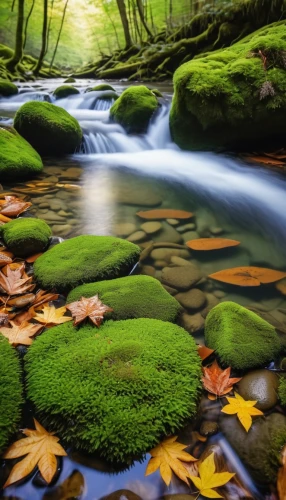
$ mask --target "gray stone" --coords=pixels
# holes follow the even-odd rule
[[[173,267],[165,267],[162,272],[162,282],[170,286],[179,290],[188,290],[200,280],[202,276],[200,270],[193,265],[189,266]]]
[[[268,410],[272,408],[277,404],[278,400],[277,394],[278,388],[278,378],[276,374],[270,371],[265,369],[251,371],[246,374],[238,384],[238,392],[244,399],[249,400],[256,400],[257,402],[256,407],[261,410],[264,411]]]
[[[182,242],[182,235],[179,234],[174,227],[170,226],[166,221],[162,221],[164,222],[161,222],[162,227],[159,233],[158,234],[154,234],[153,233],[152,238],[154,242],[162,241],[166,241],[172,243],[177,243],[177,244]]]
[[[193,311],[200,309],[204,305],[206,301],[206,297],[204,293],[199,289],[192,289],[188,291],[183,293],[180,293],[174,297],[180,302],[180,303],[183,307],[190,310],[195,310]]]
[[[180,318],[180,325],[187,331],[192,334],[196,333],[200,331],[204,328],[204,319],[201,315],[200,313],[195,313],[197,314],[192,315],[185,313],[183,313]]]
[[[155,221],[148,221],[150,222],[146,222],[141,225],[141,229],[146,233],[148,234],[152,234],[156,233],[162,229],[162,225],[161,222]]]

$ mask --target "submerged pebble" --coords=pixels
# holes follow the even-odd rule
[[[263,411],[268,410],[272,408],[277,404],[278,400],[277,392],[278,388],[278,378],[276,374],[270,371],[265,369],[251,371],[242,378],[242,379],[238,384],[238,392],[244,399],[249,400],[256,400],[257,402],[255,406],[259,409]]]

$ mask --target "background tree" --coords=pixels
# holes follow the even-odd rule
[[[29,21],[33,11],[35,4],[35,0],[32,0],[32,3],[28,14],[25,22],[24,35],[23,49],[25,49],[26,44],[27,40],[27,34]]]
[[[43,7],[43,16],[42,37],[42,43],[41,50],[36,67],[35,66],[34,72],[37,76],[42,66],[44,57],[46,52],[47,37],[48,17],[48,0],[44,0]]]
[[[24,14],[24,0],[18,0],[18,14],[17,18],[16,37],[14,54],[11,59],[7,61],[6,65],[8,70],[14,71],[17,66],[21,61],[23,56],[23,36]]]
[[[124,0],[116,0],[121,20],[124,33],[125,41],[125,47],[128,48],[132,45],[131,35],[130,34],[129,25],[126,8]]]
[[[49,70],[51,71],[56,55],[58,47],[58,46],[62,32],[63,27],[68,3],[69,0],[66,0],[65,5],[63,11],[61,23],[57,38],[55,47],[51,61]]]
[[[148,26],[147,21],[146,23],[144,12],[144,8],[142,2],[142,0],[136,0],[138,11],[141,22],[149,37],[152,38],[152,33]]]

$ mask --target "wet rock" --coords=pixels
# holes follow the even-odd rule
[[[188,290],[200,280],[202,276],[200,270],[193,265],[189,266],[175,267],[165,267],[162,272],[162,282],[170,286],[179,290]]]
[[[164,221],[161,223],[162,227],[159,233],[158,234],[154,234],[153,233],[152,238],[154,242],[159,241],[166,241],[172,243],[177,243],[177,244],[182,242],[182,235],[179,234],[176,229]]]
[[[144,240],[146,237],[146,233],[143,231],[136,231],[136,232],[130,235],[127,239],[129,241],[133,243],[137,243]]]
[[[213,435],[217,433],[219,428],[217,422],[211,421],[203,421],[203,422],[200,427],[200,434],[207,437]]]
[[[154,248],[152,243],[149,243],[149,245],[147,241],[147,246],[143,249],[140,255],[140,261],[142,262],[148,258],[149,258],[150,255],[153,249]]]
[[[166,285],[162,285],[168,293],[173,296],[177,294],[178,292],[177,290],[173,288]]]
[[[168,267],[168,262],[167,262],[164,260],[157,260],[154,262],[154,266],[158,269],[162,269],[166,267],[167,265]]]
[[[151,258],[155,260],[165,260],[169,263],[173,257],[187,258],[191,255],[190,254],[186,248],[186,250],[182,249],[159,248],[158,248],[155,248],[151,253]]]
[[[61,222],[65,223],[66,222],[65,218],[64,218],[60,216],[56,213],[50,210],[49,211],[44,214],[43,214],[42,218],[48,222]]]
[[[168,218],[170,219],[166,219],[166,222],[171,225],[173,226],[177,226],[180,222],[180,221],[176,219],[172,219]]]
[[[60,224],[56,225],[53,225],[52,227],[52,231],[54,235],[59,236],[63,236],[63,237],[70,233],[72,229],[72,226],[69,224]]]
[[[210,293],[206,293],[205,295],[206,299],[206,304],[205,308],[201,311],[201,314],[205,319],[207,315],[216,305],[218,305],[220,301],[219,300],[217,297]]]
[[[118,490],[106,496],[100,498],[102,499],[99,500],[142,500],[142,497],[140,497],[136,494],[129,490],[125,489],[120,489],[122,490]]]
[[[58,211],[62,209],[65,210],[67,209],[67,207],[66,203],[60,200],[56,199],[52,200],[51,199],[50,206],[51,210],[56,211]]]
[[[114,228],[115,233],[117,236],[124,237],[128,236],[136,231],[136,225],[133,223],[127,222],[123,222],[115,225]]]
[[[191,315],[184,312],[181,316],[179,321],[181,326],[187,331],[192,334],[196,333],[200,331],[204,328],[204,318],[200,315],[202,314],[198,313]]]
[[[210,232],[213,236],[217,236],[221,235],[224,231],[224,229],[220,227],[210,227]]]
[[[194,223],[188,223],[188,224],[181,226],[177,227],[177,231],[181,233],[187,232],[188,231],[194,231],[196,228],[196,224]]]
[[[151,222],[146,222],[141,225],[141,229],[146,233],[148,234],[152,234],[156,233],[162,229],[162,225],[160,222],[154,221],[149,221]]]
[[[191,262],[181,257],[174,255],[173,255],[170,260],[170,263],[176,266],[182,267],[180,266],[185,266],[194,265]],[[190,257],[190,254],[189,255]]]
[[[67,193],[69,192],[63,190],[59,190],[56,194],[56,198],[64,199],[65,200],[70,199],[70,193]]]
[[[186,244],[187,241],[191,241],[200,238],[200,235],[195,231],[188,231],[182,234],[183,238],[183,239]]]
[[[144,266],[143,266],[141,270],[141,274],[154,277],[155,275],[156,270],[155,269],[153,266],[146,265]]]
[[[213,294],[216,298],[221,299],[225,297],[226,295],[226,293],[222,290],[215,290],[214,289]]]
[[[69,168],[64,172],[61,172],[63,178],[68,179],[74,180],[78,178],[81,174],[82,170],[81,168],[73,167]]]
[[[49,207],[49,203],[47,202],[43,202],[38,205],[40,209],[50,208]]]
[[[276,374],[270,371],[265,369],[255,370],[250,372],[242,378],[242,379],[238,384],[238,391],[241,396],[247,400],[256,400],[257,402],[256,407],[261,410],[264,411],[268,410],[272,408],[277,404],[278,400],[277,394],[278,386],[278,378]]]
[[[45,182],[56,183],[58,183],[59,179],[57,176],[51,176],[46,178],[45,177]]]
[[[200,290],[198,289],[192,289],[184,293],[180,293],[175,297],[180,303],[184,308],[192,310],[197,310],[201,308],[205,303],[206,301],[206,297],[204,293]]]
[[[113,195],[118,204],[119,203],[145,207],[151,207],[161,205],[162,201],[161,197],[156,193],[151,191],[148,186],[141,186],[140,190],[134,190],[134,186],[132,184],[128,185],[124,185],[114,188]]]

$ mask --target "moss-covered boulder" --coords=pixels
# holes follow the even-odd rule
[[[8,97],[14,95],[16,95],[18,92],[18,87],[13,83],[6,80],[0,80],[0,97]]]
[[[185,419],[195,414],[200,383],[201,371],[201,363],[195,342],[182,328],[170,323],[145,318],[120,321],[107,321],[97,330],[90,324],[77,329],[70,323],[53,328],[36,339],[30,348],[26,356],[27,384],[28,396],[34,403],[42,422],[57,430],[58,434],[73,445],[92,453],[97,451],[106,458],[112,461],[124,461],[141,455],[153,447],[163,436],[173,432],[184,424]]]
[[[110,85],[108,84],[100,84],[98,85],[87,89],[86,92],[97,91],[114,91],[115,93],[115,89]]]
[[[77,120],[73,117],[64,109],[46,102],[30,101],[21,106],[17,112],[14,119],[14,128],[42,155],[55,155],[72,154],[80,145],[82,138],[82,131]]]
[[[182,149],[211,149],[220,146],[230,147],[234,146],[243,147],[260,143],[265,145],[265,139],[285,142],[286,136],[285,122],[286,104],[286,82],[285,59],[286,44],[285,31],[285,20],[265,27],[225,49],[202,55],[183,65],[177,70],[174,76],[175,93],[170,116],[170,126],[173,139]]]
[[[16,351],[1,334],[1,326],[0,328],[0,395],[1,393],[0,402],[0,453],[2,453],[11,435],[17,430],[17,426],[20,420],[22,399],[22,391],[20,362]]]
[[[26,257],[30,255],[42,252],[47,246],[52,233],[50,228],[44,220],[33,218],[18,218],[0,227],[0,235],[8,249],[17,257]]]
[[[43,169],[43,164],[39,155],[28,142],[11,127],[6,127],[1,124],[0,133],[0,176],[1,180],[10,179],[15,179],[32,176],[40,173]]]
[[[130,276],[107,281],[103,281],[95,283],[91,283],[77,287],[69,294],[67,299],[68,303],[79,300],[82,296],[88,298],[98,294],[102,302],[110,306],[114,310],[107,317],[116,320],[135,318],[151,318],[174,322],[178,315],[180,309],[180,305],[163,287],[158,280],[148,276],[138,275],[140,276]]]
[[[72,77],[69,77],[65,80],[64,81],[65,85],[67,83],[75,83],[76,81],[76,79]]]
[[[67,240],[44,253],[35,263],[34,268],[35,277],[38,283],[45,289],[55,288],[60,291],[68,291],[84,283],[89,283],[102,280],[118,278],[129,273],[138,260],[140,253],[140,249],[137,245],[121,239],[109,236],[100,236],[84,235]]]
[[[278,395],[282,405],[285,406],[286,406],[286,378],[283,377],[280,379],[278,391]]]
[[[53,92],[53,96],[57,99],[65,98],[71,95],[75,95],[80,93],[78,89],[77,89],[73,86],[67,85],[63,85],[59,87]]]
[[[130,133],[142,133],[146,132],[151,119],[154,113],[157,109],[159,105],[157,99],[150,89],[144,86],[134,86],[125,90],[113,105],[110,110],[111,119],[122,126]]]
[[[263,366],[274,360],[280,351],[280,341],[274,327],[251,311],[233,302],[223,302],[214,307],[207,316],[205,324],[205,337],[206,345],[215,350],[222,363],[233,368],[241,370]]]

